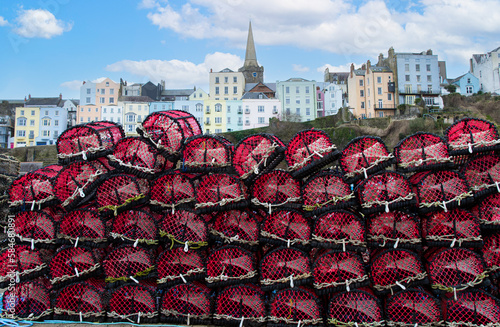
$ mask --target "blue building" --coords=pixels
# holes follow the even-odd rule
[[[449,84],[455,85],[457,87],[456,92],[466,96],[469,96],[473,94],[478,92],[480,90],[480,86],[479,79],[471,73],[469,72],[465,74],[458,77],[454,79],[449,80]]]

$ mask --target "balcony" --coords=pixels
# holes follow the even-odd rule
[[[245,112],[245,114],[250,114],[250,109],[246,109]]]
[[[210,121],[209,123],[208,121],[204,123],[204,125],[209,126],[210,125]]]
[[[374,107],[374,109],[375,111],[380,110],[395,110],[398,108],[390,107]]]
[[[239,114],[243,114],[243,110],[240,109],[236,112]]]
[[[237,123],[238,126],[242,126],[243,125],[243,121],[242,123],[241,121]]]
[[[278,111],[277,110],[273,110],[272,114],[275,114],[273,115],[278,114]]]
[[[441,94],[441,91],[439,90],[431,90],[433,91],[425,90],[415,90],[417,91],[409,90],[399,90],[399,94],[402,95],[433,95],[437,96]]]

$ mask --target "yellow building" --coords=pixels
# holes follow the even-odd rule
[[[36,145],[35,140],[39,135],[40,125],[40,107],[17,107],[16,110],[15,136],[14,143],[14,147],[32,146]]]
[[[227,118],[227,112],[226,101],[222,100],[216,100],[209,98],[204,101],[204,111],[203,120],[204,132],[207,134],[219,134],[227,130],[226,124]]]

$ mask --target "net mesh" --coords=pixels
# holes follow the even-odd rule
[[[235,175],[223,174],[213,174],[202,177],[196,189],[196,196],[197,202],[195,206],[199,213],[207,213],[215,211],[223,211],[241,208],[247,205],[245,188],[240,180]]]
[[[279,246],[288,246],[292,245],[295,247],[303,249],[307,248],[310,242],[311,232],[311,228],[309,222],[302,214],[297,211],[291,210],[276,210],[267,217],[262,225],[260,241]]]
[[[152,252],[140,246],[126,245],[121,245],[111,250],[111,251],[103,262],[106,283],[111,287],[115,287],[128,282],[133,282],[137,283],[141,280],[153,277],[153,273],[155,272],[154,260]]]
[[[278,291],[272,296],[270,305],[268,326],[297,326],[300,322],[300,326],[310,326],[321,325],[323,322],[321,309],[318,299],[311,290],[304,288],[297,288],[286,289]]]
[[[469,154],[497,149],[499,136],[495,126],[491,123],[483,120],[472,118],[464,118],[450,126],[445,133],[450,150],[450,154],[453,155]]]
[[[100,264],[93,253],[89,248],[64,246],[59,248],[53,257],[50,262],[50,275],[51,277],[50,282],[55,287],[60,287],[79,280],[87,279],[100,273]]]
[[[4,292],[2,300],[2,311],[1,316],[5,318],[24,320],[40,320],[49,319],[52,313],[51,304],[48,290],[45,282],[40,279],[23,282],[15,285]]]
[[[205,252],[195,251],[186,251],[182,248],[178,247],[179,248],[168,249],[164,251],[158,256],[157,263],[157,268],[158,278],[157,283],[159,287],[167,287],[178,284],[186,283],[192,281],[202,280],[205,276]]]
[[[500,229],[500,194],[493,194],[479,201],[479,204],[472,209],[476,214],[480,222],[481,228],[490,229]]]
[[[376,326],[379,322],[383,327],[383,313],[379,300],[372,294],[362,290],[350,290],[352,291],[339,293],[332,297],[329,302],[327,315],[329,324],[345,326],[353,322],[357,322],[359,326]]]
[[[187,174],[184,174],[178,171],[170,171],[160,176],[151,183],[150,198],[150,202],[153,210],[171,210],[174,214],[176,209],[180,209],[191,206],[196,199],[194,186],[192,181]]]
[[[58,199],[55,197],[52,183],[52,179],[56,176],[57,172],[52,170],[53,169],[47,170],[40,169],[29,173],[28,173],[16,179],[11,185],[8,191],[10,205],[11,211],[28,210],[38,210],[58,203]]]
[[[205,279],[208,287],[217,287],[234,284],[240,284],[253,281],[257,278],[256,261],[255,254],[240,247],[229,245],[212,250],[207,260],[207,275]]]
[[[123,321],[140,324],[141,322],[148,323],[153,323],[157,321],[158,313],[156,310],[156,299],[152,290],[146,286],[133,284],[135,285],[123,285],[111,292],[110,297],[107,316],[109,321],[125,322]]]
[[[391,326],[413,326],[416,324],[419,326],[435,326],[443,323],[441,309],[437,299],[427,292],[419,289],[408,289],[393,295],[387,299],[385,309],[387,324]]]
[[[293,178],[291,174],[282,170],[275,170],[269,173],[263,174],[254,182],[251,192],[252,198],[252,204],[258,207],[267,209],[269,215],[273,211],[271,210],[281,208],[287,209],[294,208],[300,208],[301,204],[300,189],[300,183],[298,179]]]
[[[114,216],[121,212],[130,208],[146,202],[149,195],[149,184],[147,180],[139,178],[133,175],[121,174],[117,174],[111,176],[100,185],[97,190],[96,198],[99,212],[105,215],[109,215],[114,214]]]
[[[159,234],[157,225],[152,215],[145,211],[136,209],[132,209],[119,213],[113,220],[110,235],[111,240],[119,244],[130,244],[148,246],[154,246],[158,245],[158,238]]]
[[[210,228],[210,236],[218,242],[239,245],[251,249],[256,250],[259,243],[259,225],[252,213],[248,210],[232,210],[230,211],[221,212],[217,214],[213,223]]]
[[[80,282],[69,285],[57,292],[53,301],[54,319],[59,320],[82,321],[91,321],[100,322],[104,321],[106,314],[106,309],[103,298],[105,292],[85,282]]]
[[[210,291],[207,287],[199,283],[188,283],[186,284],[176,285],[165,291],[162,297],[160,308],[160,318],[162,322],[191,325],[195,324],[210,325],[210,319],[212,311],[212,303]]]
[[[237,285],[233,286],[230,286],[219,292],[215,302],[214,317],[214,322],[225,325],[226,323],[233,324],[237,323],[241,326],[252,325],[265,322],[266,312],[265,307],[264,294],[259,288],[252,285]]]
[[[500,320],[500,304],[498,299],[487,293],[479,290],[470,290],[472,291],[463,292],[457,295],[457,299],[448,299],[446,302],[446,321],[455,326],[468,326],[472,327],[489,326],[496,326]]]
[[[186,140],[182,151],[182,171],[189,172],[223,172],[231,170],[231,162],[233,154],[233,146],[227,139],[220,136],[212,135],[197,135]]]
[[[385,212],[372,216],[367,219],[367,242],[369,247],[396,248],[420,248],[422,243],[421,238],[420,225],[420,221],[419,217],[412,214],[400,211],[392,211],[387,213]]]
[[[449,153],[448,146],[442,138],[436,135],[429,133],[418,132],[401,140],[399,144],[394,149],[394,155],[396,159],[396,166],[399,171],[408,172],[438,169],[445,169],[451,166],[452,162]]]
[[[492,154],[483,154],[485,155],[477,156],[470,160],[467,164],[462,167],[461,172],[465,178],[471,190],[473,191],[476,198],[480,198],[492,193],[500,193],[500,156]]]
[[[59,243],[74,245],[75,247],[79,245],[94,247],[105,247],[107,244],[107,239],[108,235],[105,222],[96,210],[88,209],[76,209],[65,214],[59,225],[57,235]]]
[[[16,282],[21,282],[34,279],[46,273],[48,267],[37,249],[32,250],[29,246],[23,245],[15,245],[12,247],[7,247],[0,251],[0,260],[3,264],[0,267],[0,288],[8,287],[13,277]]]
[[[346,250],[353,250],[357,251],[364,250],[366,246],[365,231],[364,222],[358,216],[351,212],[342,210],[338,210],[323,214],[316,219],[314,225],[311,238],[311,243],[312,247],[339,249]]]
[[[292,248],[280,247],[266,254],[260,262],[260,282],[261,286],[264,291],[278,289],[288,287],[292,287],[300,285],[309,284],[312,282],[312,269],[309,257],[306,253],[298,249]]]
[[[495,278],[499,276],[500,272],[500,234],[495,234],[485,238],[483,250],[483,257],[487,271],[490,273],[490,278]]]
[[[15,215],[14,224],[14,230],[16,238],[22,243],[30,244],[32,249],[37,248],[51,248],[55,246],[56,236],[56,225],[52,218],[46,213],[39,211],[23,211],[25,212],[20,212]]]
[[[191,249],[197,249],[208,245],[208,230],[206,222],[198,215],[191,211],[185,210],[178,210],[175,214],[167,213],[164,215],[162,220],[159,225],[160,235],[165,241],[166,245],[171,248],[176,247],[182,247],[186,250]]]

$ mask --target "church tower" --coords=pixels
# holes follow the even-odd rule
[[[264,67],[258,65],[253,37],[251,22],[249,24],[249,28],[244,66],[239,69],[238,71],[243,73],[245,80],[245,84],[252,83],[256,83],[263,82],[263,77]]]

